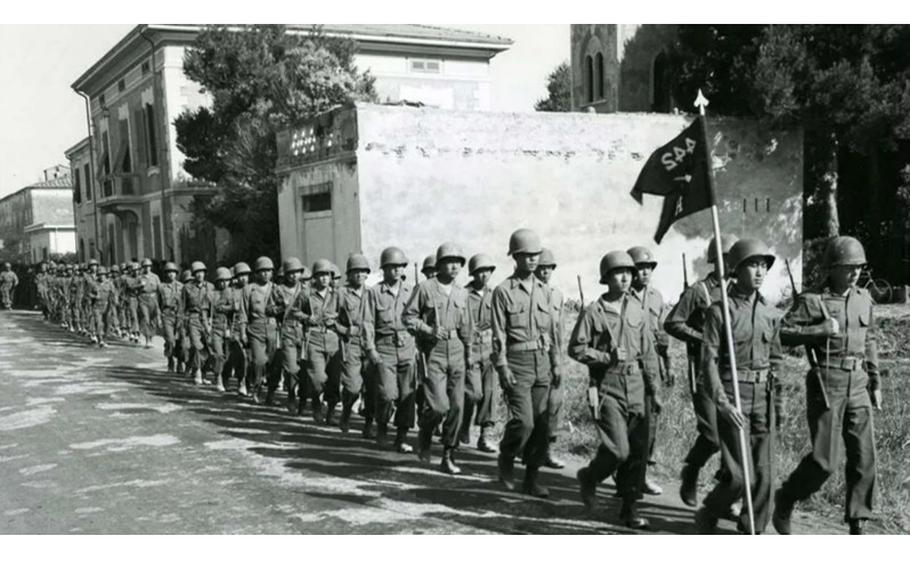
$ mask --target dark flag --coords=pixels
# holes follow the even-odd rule
[[[656,150],[649,158],[643,168],[631,192],[632,197],[642,204],[642,193],[664,196],[663,206],[658,226],[654,236],[655,242],[659,243],[674,222],[693,213],[709,208],[714,204],[708,161],[708,153],[703,116],[698,116],[687,128],[671,141]]]

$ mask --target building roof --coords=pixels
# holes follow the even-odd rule
[[[513,43],[511,39],[500,36],[465,30],[435,26],[407,24],[403,25],[395,24],[326,24],[321,26],[326,33],[335,33],[356,36],[370,36],[396,38],[406,38],[489,44],[509,46]],[[311,28],[307,25],[290,25],[294,28]]]
[[[71,177],[67,175],[65,176],[61,176],[47,180],[36,182],[21,189],[72,189],[73,186]]]

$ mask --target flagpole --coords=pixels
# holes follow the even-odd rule
[[[714,242],[717,260],[716,267],[720,281],[721,299],[725,334],[732,381],[735,409],[742,414],[742,408],[738,382],[738,376],[735,355],[735,349],[730,318],[729,303],[725,282],[725,270],[724,253],[722,245],[717,200],[713,177],[713,172],[709,161],[707,180],[712,202],[711,210],[714,234]],[[745,432],[744,428],[738,428],[740,449],[743,471],[744,490],[749,522],[749,531],[751,535],[755,535],[754,511],[751,493],[751,476],[749,453],[747,449]],[[702,119],[703,139],[707,141],[706,117],[705,108],[709,102],[699,90],[695,104],[699,109]],[[709,147],[706,151],[707,159],[711,160]]]

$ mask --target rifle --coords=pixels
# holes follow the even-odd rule
[[[587,392],[587,397],[588,405],[592,415],[592,418],[597,422],[600,418],[600,413],[599,408],[600,404],[599,397],[599,389],[597,385],[589,384]],[[584,294],[580,275],[577,275],[577,282],[580,299],[580,306],[578,320],[579,322],[583,314],[585,307]]]
[[[826,409],[830,408],[830,405],[825,386],[824,381],[819,370],[819,364],[812,349],[806,344],[805,349],[806,355],[811,367],[816,370],[820,390]],[[785,259],[785,264],[793,292],[794,301],[799,294],[795,282],[790,266],[789,259]],[[830,346],[830,340],[826,340],[826,359],[827,359]],[[829,316],[823,302],[821,304],[824,315]]]
[[[690,393],[694,396],[697,391],[697,384],[696,379],[697,375],[696,362],[694,354],[689,353],[689,347],[687,343],[687,373],[690,389]],[[689,283],[687,269],[686,255],[683,252],[682,256],[682,260],[684,283],[684,290],[689,289]]]

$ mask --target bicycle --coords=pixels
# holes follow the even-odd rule
[[[891,300],[892,294],[892,288],[889,282],[881,278],[873,278],[871,267],[864,267],[861,272],[856,285],[862,287],[868,290],[874,301],[879,304],[887,303]]]

